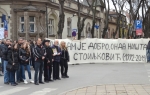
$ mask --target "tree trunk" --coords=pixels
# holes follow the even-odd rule
[[[62,39],[62,35],[64,27],[65,16],[64,11],[64,1],[66,0],[59,0],[59,19],[58,26],[58,30],[57,35],[58,33],[58,39]]]
[[[109,9],[105,9],[107,10],[105,14],[105,18],[106,16],[105,21],[105,25],[103,31],[102,38],[105,38],[106,33],[108,29],[109,19],[108,19],[110,8],[109,0],[107,0],[107,4],[106,3],[106,1],[104,0],[104,4],[107,5],[108,8]]]
[[[81,38],[81,34],[85,25],[84,23],[88,16],[89,16],[91,8],[90,10],[89,10],[87,14],[82,20],[81,22],[81,10],[80,12],[81,5],[79,1],[80,0],[77,0],[78,4],[78,20],[77,24],[78,32],[78,40],[82,39]],[[88,0],[87,1],[88,3]]]
[[[95,20],[93,20],[91,31],[92,38],[94,38],[94,30],[95,24]]]

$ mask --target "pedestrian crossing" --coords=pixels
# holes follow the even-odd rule
[[[43,90],[37,91],[30,94],[31,95],[45,95],[52,91],[56,90],[57,89],[45,88]]]
[[[28,89],[30,87],[16,87],[5,91],[1,91],[0,94],[1,95],[10,95],[15,93],[18,92]]]
[[[44,95],[51,94],[49,93],[58,89],[50,88],[46,88],[40,89],[38,88],[33,90],[32,87],[14,87],[8,86],[10,87],[4,86],[0,86],[0,95],[17,95],[17,93],[22,93],[22,95]],[[37,91],[34,91],[35,90]]]

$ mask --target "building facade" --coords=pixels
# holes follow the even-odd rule
[[[2,15],[6,15],[6,19],[8,22],[8,38],[15,40],[19,37],[22,37],[28,40],[34,40],[39,37],[43,38],[47,37],[51,39],[55,39],[57,38],[57,34],[59,17],[59,1],[57,0],[2,0],[4,1],[0,1],[0,27],[4,27],[2,20],[1,22],[2,16]],[[74,0],[66,0],[65,3],[64,9],[65,11],[65,18],[64,29],[62,34],[62,38],[72,38],[72,29],[77,29],[77,25],[78,17],[73,14],[78,14],[77,2]],[[100,5],[97,9],[96,18],[96,24],[100,26],[100,27],[97,31],[95,28],[95,37],[100,38],[101,38],[101,31],[103,30],[104,24],[104,12],[102,11],[103,9]],[[90,30],[92,23],[92,12],[90,12],[90,14],[86,20],[85,22],[85,26],[82,32],[82,38],[90,38],[91,36]],[[82,5],[81,12],[81,16],[83,17],[87,15],[88,10],[88,6],[83,3]]]
[[[110,11],[109,15],[108,30],[106,37],[107,36],[106,38],[128,38],[128,29],[126,16],[122,14],[120,14],[120,19],[117,25],[117,19],[119,18],[119,14],[118,14],[113,10],[114,11]],[[118,25],[118,30],[116,35],[114,35],[117,27]]]

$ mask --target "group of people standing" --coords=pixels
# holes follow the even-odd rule
[[[51,81],[57,80],[61,80],[59,73],[60,73],[60,66],[61,68],[61,74],[62,78],[69,78],[68,73],[67,75],[68,70],[69,54],[66,45],[66,44],[63,40],[59,45],[59,41],[57,40],[55,40],[53,45],[50,45],[50,40],[46,39],[42,40],[43,39],[39,38],[35,41],[28,41],[24,40],[21,38],[19,38],[18,41],[14,41],[13,43],[10,39],[3,39],[0,45],[0,54],[2,66],[2,71],[4,75],[4,84],[9,85],[7,84],[12,84],[10,85],[15,86],[19,84],[17,83],[24,82],[26,85],[28,82],[25,75],[25,71],[27,70],[30,84],[31,83],[33,83],[36,85],[47,83]],[[31,70],[31,67],[32,65],[35,71],[34,78],[34,80],[32,80]],[[43,72],[44,70],[44,81],[42,80]]]

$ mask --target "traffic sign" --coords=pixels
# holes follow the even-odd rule
[[[136,20],[135,23],[136,35],[142,35],[142,20]]]

